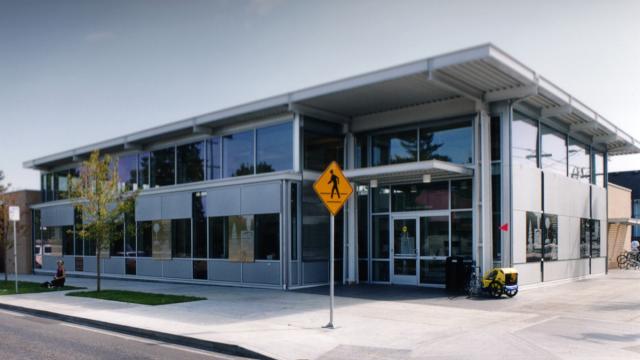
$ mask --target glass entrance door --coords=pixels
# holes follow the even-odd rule
[[[391,283],[417,285],[418,281],[417,270],[418,266],[417,262],[418,260],[417,247],[418,217],[402,218],[398,218],[394,217],[392,221],[393,227],[392,233],[393,237],[391,242],[392,246],[392,256],[391,266],[392,276]]]

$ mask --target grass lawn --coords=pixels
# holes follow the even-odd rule
[[[199,297],[178,295],[162,294],[138,292],[133,291],[115,290],[101,290],[100,292],[94,291],[71,292],[66,294],[68,296],[72,296],[93,298],[107,300],[131,303],[147,305],[162,305],[204,300],[207,298]]]
[[[41,287],[40,283],[18,281],[19,290],[18,292],[19,294],[61,291],[79,289],[84,289],[79,287],[65,286],[61,288],[51,288]],[[15,295],[15,281],[12,280],[8,281],[1,280],[0,283],[0,296],[5,295]]]

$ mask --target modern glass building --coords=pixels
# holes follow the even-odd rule
[[[487,44],[245,104],[28,161],[23,165],[41,171],[43,203],[33,206],[35,241],[44,245],[41,273],[54,271],[56,258],[65,258],[70,272],[91,273],[96,269],[95,242],[74,235],[74,229],[82,220],[66,198],[68,174],[75,175],[81,162],[94,149],[117,156],[122,187],[141,190],[134,213],[128,214],[102,266],[106,276],[159,279],[289,289],[328,283],[329,215],[311,188],[319,173],[334,159],[342,166],[356,191],[336,220],[336,272],[339,282],[443,286],[445,258],[456,255],[474,261],[486,271],[496,265],[518,267],[521,285],[606,273],[607,157],[640,152],[639,142],[555,85],[493,45]]]

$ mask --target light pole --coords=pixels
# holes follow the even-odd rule
[[[13,228],[14,242],[13,246],[14,258],[14,265],[15,287],[15,293],[18,294],[18,277],[17,254],[17,223],[20,219],[20,208],[17,206],[9,206],[9,219],[13,224]]]

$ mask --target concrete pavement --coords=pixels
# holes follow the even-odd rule
[[[206,301],[158,306],[147,306],[65,296],[62,292],[5,296],[0,296],[0,303],[45,310],[113,323],[178,334],[206,340],[238,345],[278,359],[419,358],[475,359],[498,358],[577,359],[640,358],[640,273],[633,271],[611,271],[611,275],[547,287],[524,290],[513,299],[468,299],[462,296],[451,298],[439,290],[382,286],[365,286],[337,288],[335,330],[322,329],[328,320],[328,298],[322,289],[288,292],[273,290],[115,280],[104,280],[103,288],[192,295],[207,297]],[[93,288],[96,280],[84,278],[70,278],[68,284]],[[22,280],[44,281],[45,277],[29,276]]]

